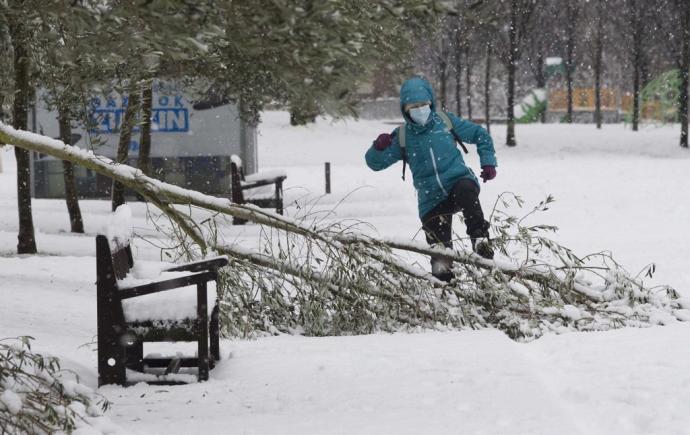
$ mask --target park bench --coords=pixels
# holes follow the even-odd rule
[[[99,386],[113,383],[122,385],[144,381],[152,383],[172,384],[193,381],[194,377],[189,374],[179,373],[181,368],[197,367],[197,381],[208,381],[209,371],[220,358],[219,339],[219,320],[217,297],[213,295],[213,304],[209,307],[207,291],[218,280],[218,269],[228,264],[227,258],[223,256],[171,267],[161,272],[157,279],[135,279],[131,274],[134,264],[129,240],[98,235],[96,239],[97,255],[97,318]],[[182,342],[197,342],[196,357],[185,357],[179,354],[169,357],[154,355],[144,357],[143,346],[145,342]]]
[[[262,208],[274,208],[277,214],[282,215],[284,210],[283,197],[283,182],[287,177],[283,171],[265,171],[245,176],[242,164],[242,160],[234,154],[231,159],[231,189],[232,201],[237,204],[241,204],[250,203]],[[242,225],[247,221],[240,218],[233,218],[233,225]],[[273,189],[265,190],[266,186],[273,186]]]

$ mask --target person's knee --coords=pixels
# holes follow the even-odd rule
[[[453,188],[453,192],[458,196],[465,197],[471,197],[475,198],[478,197],[479,189],[477,185],[474,181],[470,179],[462,178],[456,182]]]
[[[475,183],[471,180],[465,179],[460,179],[454,186],[452,195],[453,201],[453,208],[454,212],[464,211],[466,209],[474,210],[481,207],[479,203],[479,190]]]

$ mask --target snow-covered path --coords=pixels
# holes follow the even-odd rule
[[[472,434],[690,434],[690,324],[675,324],[663,327],[547,336],[527,345],[513,342],[495,330],[316,338],[290,336],[270,337],[251,341],[223,340],[223,359],[207,383],[172,387],[138,385],[126,389],[109,386],[98,390],[114,403],[108,415],[126,433],[155,434],[224,433],[251,434],[455,433]],[[676,148],[676,127],[648,128],[636,135],[620,126],[607,126],[601,133],[588,126],[518,126],[519,148],[505,149],[498,129],[499,178],[483,186],[482,202],[489,209],[497,194],[510,189],[534,204],[551,192],[559,199],[543,219],[562,228],[557,239],[581,253],[609,249],[631,270],[638,270],[651,260],[659,264],[654,283],[668,283],[690,295],[690,232],[687,228],[690,206],[686,190],[690,182],[690,155]],[[92,235],[102,227],[110,205],[96,200],[82,202],[88,236],[69,235],[66,209],[61,201],[34,201],[40,256],[18,258],[13,254],[16,241],[16,199],[12,153],[1,150],[5,172],[0,174],[0,337],[31,335],[36,338],[34,349],[61,357],[66,367],[75,369],[87,385],[96,385],[95,328],[95,243]],[[363,152],[376,134],[393,126],[374,120],[332,124],[325,120],[306,128],[289,128],[284,113],[267,113],[260,138],[260,161],[264,169],[283,168],[288,172],[287,200],[319,197],[323,187],[323,161],[332,162],[334,195],[320,198],[314,210],[330,210],[346,195],[346,200],[335,209],[335,219],[360,219],[373,223],[380,234],[413,238],[419,228],[412,186],[401,182],[399,166],[376,174],[363,167]],[[228,235],[250,245],[256,241],[256,226],[233,227]],[[151,260],[159,259],[159,251],[139,239],[135,256]],[[133,204],[137,230],[147,232],[146,211],[141,204]]]
[[[657,330],[602,334],[573,334],[527,345],[515,344],[498,332],[402,334],[328,338],[279,337],[231,344],[233,356],[220,367],[207,385],[175,388],[175,392],[142,386],[117,391],[114,414],[135,415],[142,420],[128,423],[131,427],[165,433],[193,433],[196,424],[208,425],[212,433],[355,433],[378,434],[384,433],[538,434],[687,433],[687,404],[690,400],[690,374],[687,370],[690,353],[686,343],[690,329],[685,325],[666,328],[667,344],[659,343]],[[181,409],[189,409],[193,419],[178,418]],[[675,351],[664,349],[675,342]]]

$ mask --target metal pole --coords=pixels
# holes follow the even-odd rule
[[[331,191],[331,169],[330,162],[325,162],[325,193],[330,195]]]

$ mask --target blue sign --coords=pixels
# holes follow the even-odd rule
[[[157,97],[156,105],[152,109],[152,132],[179,133],[189,132],[189,112],[183,102],[183,97],[179,95],[174,96],[162,95]],[[105,105],[101,99],[96,97],[91,99],[90,103],[93,126],[92,132],[106,134],[110,134],[119,132],[127,105],[127,98],[122,98],[122,102],[119,107],[114,97],[110,96],[105,99]],[[139,131],[138,125],[134,127],[134,131]]]

